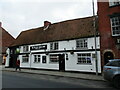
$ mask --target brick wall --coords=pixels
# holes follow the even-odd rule
[[[120,51],[116,46],[116,39],[120,37],[120,36],[118,37],[113,37],[112,34],[111,29],[110,16],[108,15],[111,15],[115,13],[120,13],[120,6],[113,7],[109,7],[109,2],[98,2],[98,17],[99,21],[98,19],[99,26],[99,30],[101,39],[100,38],[101,51],[102,67],[105,63],[104,56],[105,52],[109,52],[113,53],[115,59],[116,58],[120,58]]]

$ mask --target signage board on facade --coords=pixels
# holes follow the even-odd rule
[[[37,46],[32,46],[31,45],[30,50],[38,50],[47,49],[47,45],[39,45]]]

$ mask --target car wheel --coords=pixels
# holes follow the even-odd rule
[[[115,76],[113,80],[113,83],[116,88],[120,88],[120,74],[119,76]]]

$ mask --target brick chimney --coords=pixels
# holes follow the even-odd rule
[[[51,24],[52,23],[48,21],[44,21],[44,27],[45,27]]]
[[[51,24],[52,23],[48,21],[44,21],[44,30],[48,29],[48,28]]]

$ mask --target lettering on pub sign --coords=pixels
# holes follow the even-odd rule
[[[37,46],[32,46],[31,45],[30,50],[42,50],[43,48],[43,50],[47,49],[47,45],[39,45]]]

